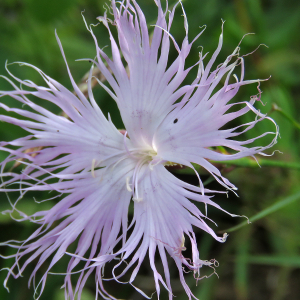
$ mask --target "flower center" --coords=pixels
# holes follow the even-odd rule
[[[157,152],[153,149],[150,148],[150,149],[141,150],[134,154],[134,155],[138,160],[142,159],[145,163],[150,162],[152,161],[155,156],[157,156]]]
[[[132,192],[132,197],[133,201],[138,202],[143,201],[142,195],[139,191],[139,184],[142,177],[144,173],[148,171],[148,167],[152,171],[155,166],[162,162],[162,159],[157,156],[157,152],[151,147],[149,147],[142,149],[133,149],[129,151],[128,156],[130,156],[137,161],[131,177],[126,177],[126,186],[128,191]]]

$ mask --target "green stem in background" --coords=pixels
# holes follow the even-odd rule
[[[277,105],[278,104],[273,103],[272,106],[272,111],[276,111],[278,112],[289,121],[291,122],[291,124],[299,130],[300,130],[300,123],[297,122],[293,117],[288,114]]]
[[[255,264],[264,265],[268,265],[284,267],[300,267],[300,257],[294,255],[290,256],[282,255],[273,256],[267,255],[269,256],[257,255],[251,255],[244,258],[245,262]]]
[[[237,230],[243,227],[249,223],[250,222],[254,222],[266,216],[283,208],[288,205],[300,200],[300,191],[298,191],[298,192],[294,194],[276,202],[272,205],[261,211],[255,215],[249,218],[249,221],[245,221],[235,226],[220,232],[220,233],[227,232],[232,232]]]
[[[230,166],[245,167],[257,168],[262,167],[276,167],[294,169],[299,169],[300,171],[300,163],[296,162],[290,162],[275,160],[257,158],[257,163],[254,159],[247,157],[236,160],[230,161],[210,161],[213,163],[218,164],[222,164]]]

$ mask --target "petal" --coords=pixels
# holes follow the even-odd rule
[[[112,5],[115,21],[118,33],[119,48],[110,31],[106,16],[99,18],[109,30],[113,61],[109,60],[98,46],[98,61],[97,65],[101,71],[105,72],[105,68],[102,62],[103,57],[114,72],[115,80],[113,84],[108,77],[108,80],[117,96],[117,103],[125,126],[129,136],[133,143],[139,146],[152,145],[152,137],[157,127],[165,117],[172,109],[172,104],[179,98],[173,98],[173,93],[177,90],[191,68],[184,70],[184,62],[190,50],[192,43],[188,43],[186,37],[181,49],[178,47],[178,56],[168,69],[167,67],[168,55],[170,44],[169,40],[170,36],[169,31],[171,26],[175,8],[172,11],[169,16],[169,23],[167,24],[166,17],[167,11],[163,12],[159,1],[155,1],[158,6],[158,16],[151,45],[149,42],[149,36],[145,16],[138,5],[134,0],[132,6],[128,0],[118,8],[113,0]],[[128,77],[126,74],[124,65],[122,61],[120,52],[122,53],[128,66]],[[119,87],[114,87],[116,82]]]
[[[38,261],[30,278],[30,282],[35,276],[37,271],[52,254],[53,256],[47,270],[42,277],[39,283],[42,285],[41,293],[44,287],[47,276],[54,264],[56,264],[66,252],[69,246],[78,240],[76,250],[68,265],[67,272],[65,279],[65,283],[70,289],[71,281],[71,273],[81,260],[79,257],[83,257],[92,245],[92,247],[89,257],[90,259],[96,255],[103,257],[103,264],[115,257],[113,250],[120,239],[125,241],[127,232],[128,208],[131,197],[131,193],[126,188],[126,176],[130,176],[134,167],[134,162],[129,159],[121,162],[115,167],[107,167],[96,171],[96,176],[94,179],[89,172],[77,180],[67,181],[67,189],[72,188],[72,193],[66,196],[51,209],[35,215],[39,215],[39,220],[40,228],[35,231],[25,242],[20,245],[16,245],[18,251],[15,257],[16,261],[10,270],[9,276],[17,266],[21,258],[30,254],[18,273],[13,276],[18,278],[26,266],[33,260],[38,257]],[[91,263],[87,262],[78,283],[75,293],[82,290],[83,285],[81,281],[83,275]],[[58,183],[62,189],[65,182]],[[95,251],[100,244],[100,249],[98,253]],[[55,184],[53,184],[50,190],[55,189]],[[69,295],[72,295],[72,290],[69,290]],[[54,227],[53,223],[57,223]]]
[[[134,217],[133,221],[135,223],[133,231],[123,247],[116,254],[122,254],[122,259],[115,269],[115,275],[123,261],[130,260],[126,263],[126,267],[115,276],[116,280],[121,277],[133,266],[135,266],[130,278],[129,283],[133,282],[148,250],[150,263],[154,276],[156,291],[159,299],[160,287],[159,282],[169,291],[170,299],[172,299],[172,291],[166,253],[168,253],[176,263],[180,275],[181,281],[190,299],[192,293],[185,282],[183,274],[183,267],[195,272],[199,270],[204,265],[212,266],[212,263],[200,260],[196,241],[193,232],[193,225],[209,233],[220,242],[224,242],[224,237],[217,237],[213,230],[207,225],[203,219],[206,218],[195,205],[188,200],[186,196],[192,197],[199,202],[214,204],[208,197],[186,190],[187,185],[176,178],[161,165],[156,165],[153,170],[145,167],[143,175],[139,183],[139,192],[142,200],[135,202],[134,209]],[[182,254],[185,249],[184,240],[184,236],[189,237],[192,245],[192,251],[193,253],[191,262]],[[164,277],[157,271],[155,261],[155,254],[157,250],[161,258],[164,270]]]
[[[252,80],[246,81],[243,80],[244,72],[243,62],[242,58],[237,58],[236,62],[229,64],[235,52],[205,80],[204,74],[209,74],[204,71],[203,75],[199,80],[199,84],[192,95],[183,98],[167,116],[157,129],[153,138],[153,142],[158,154],[163,160],[190,166],[187,162],[192,162],[200,165],[205,168],[223,185],[228,188],[235,188],[230,182],[223,177],[217,168],[207,161],[207,159],[216,160],[232,160],[257,154],[261,154],[276,143],[278,135],[278,127],[272,119],[262,114],[254,108],[255,102],[261,98],[254,96],[249,102],[245,102],[228,104],[239,90],[240,86],[257,82]],[[259,121],[268,120],[274,123],[275,127],[275,132],[266,132],[259,136],[246,140],[236,140],[232,139],[252,129]],[[229,122],[251,111],[255,113],[255,120],[251,122],[229,129],[221,129]],[[257,147],[245,147],[245,146],[266,135],[274,135],[270,143],[265,146]],[[239,60],[241,67],[241,80],[233,84],[228,84],[229,77],[235,68]],[[234,151],[233,153],[227,154],[218,153],[210,148],[218,146],[222,146]],[[226,76],[225,85],[219,90],[215,92],[216,86],[224,76]],[[235,108],[235,106],[239,107],[233,112],[225,113],[231,108]],[[218,48],[216,52],[220,52]],[[210,63],[207,67],[211,67]],[[244,130],[240,130],[243,126]]]

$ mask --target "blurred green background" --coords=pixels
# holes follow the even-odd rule
[[[216,258],[221,265],[217,268],[218,275],[199,281],[197,287],[192,274],[187,274],[186,278],[196,297],[202,300],[244,300],[248,299],[293,300],[300,299],[300,200],[299,125],[300,41],[299,35],[300,21],[300,4],[298,0],[184,0],[184,5],[189,23],[189,35],[190,41],[200,31],[199,26],[207,25],[206,31],[195,43],[186,65],[197,62],[199,46],[211,54],[216,49],[221,29],[222,19],[226,21],[224,27],[224,45],[218,60],[219,64],[231,53],[246,33],[256,33],[246,37],[241,44],[241,55],[252,51],[260,44],[265,44],[253,54],[245,57],[246,79],[271,78],[261,84],[263,105],[257,107],[276,121],[280,128],[280,136],[278,143],[269,153],[276,149],[283,152],[261,161],[261,169],[250,160],[218,165],[222,171],[238,188],[239,199],[231,192],[228,198],[217,196],[213,199],[230,212],[250,217],[254,216],[253,223],[231,231],[226,244],[218,244],[208,235],[196,230],[202,260]],[[6,75],[5,62],[23,61],[37,66],[47,74],[71,89],[71,84],[54,34],[55,28],[61,40],[74,78],[78,83],[90,67],[89,62],[75,62],[81,58],[94,58],[95,48],[92,38],[86,29],[81,16],[82,10],[88,24],[96,22],[96,17],[104,14],[105,0],[54,0],[50,1],[32,0],[0,0],[0,73]],[[0,300],[25,300],[33,298],[33,288],[27,289],[27,281],[35,264],[30,264],[19,280],[9,279],[10,294],[0,286]],[[10,219],[9,215],[0,215],[0,243],[9,239],[25,239],[36,228],[28,222],[18,223]],[[63,300],[62,277],[49,275],[46,288],[40,300]],[[98,86],[94,92],[104,113],[110,112],[117,127],[121,128],[122,124],[116,106]],[[209,209],[209,217],[218,223],[220,233],[227,229],[243,222],[243,219],[232,218],[216,210]],[[107,289],[121,299],[144,299],[131,286],[107,283]],[[135,283],[149,295],[155,290],[150,267],[146,261]],[[42,84],[40,76],[30,68],[13,65],[9,67],[16,76]],[[184,36],[182,13],[179,6],[171,32],[179,43]],[[28,196],[20,202],[19,208],[29,213],[49,207],[50,203],[37,204]],[[157,10],[152,0],[137,1],[144,10],[150,25],[155,23]],[[175,299],[187,299],[178,278],[175,266],[170,262]],[[21,135],[22,131],[1,122],[0,132],[2,140],[11,140]],[[242,101],[257,93],[256,85],[242,87],[235,100]],[[82,300],[94,300],[95,289],[92,275],[82,295]],[[107,33],[102,25],[94,28],[101,47],[109,44]],[[262,125],[251,131],[248,137],[257,135],[264,131],[273,129],[266,120]],[[193,183],[198,183],[193,176],[185,172],[176,176]],[[7,198],[3,193],[0,203],[1,211],[8,208]],[[0,260],[0,267],[12,266],[13,260]],[[66,260],[56,267],[54,271],[64,273]],[[1,247],[0,254],[7,255],[14,253],[10,248]],[[1,79],[0,90],[10,89],[9,85]],[[0,282],[4,281],[7,271],[0,272]],[[186,80],[191,81],[195,75],[195,69]],[[247,115],[241,122],[249,121],[253,115]],[[209,188],[222,189],[212,182]],[[200,170],[204,180],[209,176]],[[167,299],[167,293],[163,292],[161,299]],[[174,48],[169,56],[176,57]],[[202,275],[209,274],[210,270],[204,270]],[[6,155],[1,153],[1,160]]]

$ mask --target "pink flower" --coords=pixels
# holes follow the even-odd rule
[[[40,226],[25,242],[9,241],[1,244],[16,248],[15,263],[9,270],[5,285],[9,276],[19,277],[26,266],[34,259],[38,261],[29,281],[35,279],[36,272],[49,257],[51,262],[38,285],[42,293],[47,276],[53,266],[66,254],[70,256],[64,283],[66,299],[74,299],[76,293],[79,299],[85,283],[90,274],[95,270],[97,294],[106,299],[116,299],[104,290],[102,272],[106,263],[118,258],[111,277],[118,281],[131,268],[130,284],[143,294],[133,283],[145,256],[148,255],[154,278],[158,299],[161,284],[169,291],[169,299],[173,299],[167,256],[172,257],[178,269],[181,282],[189,298],[194,297],[184,278],[184,269],[193,271],[197,279],[200,275],[200,268],[205,265],[214,268],[214,261],[200,260],[193,228],[198,227],[212,235],[217,241],[224,242],[227,236],[218,237],[203,219],[208,219],[195,204],[199,202],[224,210],[211,200],[212,192],[205,189],[198,174],[200,187],[193,186],[178,179],[165,168],[170,164],[180,164],[194,169],[192,163],[200,165],[210,172],[220,184],[231,190],[236,188],[207,160],[229,160],[260,154],[276,142],[278,131],[263,133],[276,135],[269,145],[261,147],[245,147],[260,137],[244,141],[233,139],[265,119],[273,120],[260,113],[253,106],[260,96],[252,97],[249,102],[228,103],[236,94],[240,86],[253,83],[259,84],[259,80],[244,80],[244,67],[243,58],[239,56],[239,46],[214,71],[212,67],[222,47],[223,37],[221,33],[217,49],[205,66],[203,54],[195,66],[185,69],[185,60],[198,36],[192,42],[188,41],[188,24],[183,8],[186,36],[180,48],[169,32],[175,11],[163,10],[159,0],[155,0],[158,10],[158,16],[151,42],[143,12],[135,1],[124,1],[118,5],[112,0],[113,22],[106,15],[98,18],[107,28],[110,36],[112,60],[97,45],[96,37],[89,27],[97,48],[97,60],[92,60],[106,78],[109,86],[99,83],[111,96],[118,106],[126,129],[125,135],[119,132],[110,119],[106,119],[95,100],[91,90],[92,68],[88,82],[89,100],[85,97],[74,81],[68,67],[68,73],[77,96],[34,66],[22,63],[37,70],[45,81],[47,87],[41,87],[30,81],[18,79],[8,71],[10,75],[16,82],[21,83],[22,89],[6,77],[13,87],[14,91],[2,91],[1,96],[7,95],[24,104],[21,109],[0,104],[1,108],[18,114],[20,118],[2,115],[0,119],[25,129],[29,135],[10,142],[1,142],[0,149],[9,153],[8,157],[1,163],[3,183],[0,188],[4,192],[19,191],[20,195],[9,212],[18,211],[24,220],[29,220]],[[48,211],[39,211],[29,217],[18,210],[15,204],[29,191],[55,191],[63,197]],[[252,122],[229,129],[221,129],[226,123],[251,111],[257,116]],[[21,173],[3,172],[6,163],[20,159],[24,167]],[[42,106],[42,100],[47,100],[58,106],[69,118],[53,114]],[[198,67],[197,78],[189,85],[180,86],[186,76],[193,67]],[[174,62],[167,66],[169,49],[172,42],[178,53]],[[158,273],[155,264],[155,253],[159,253],[165,274]],[[223,146],[233,150],[232,154],[223,154],[212,150],[216,146]],[[241,68],[240,78],[235,77],[235,83],[228,83],[237,65]],[[132,200],[134,205],[133,219],[128,225],[128,208]],[[183,253],[186,243],[192,247],[192,258],[186,258]],[[72,272],[81,273],[76,285],[72,288],[71,279]],[[111,35],[110,26],[116,26],[118,34],[118,41]],[[77,247],[75,253],[68,253],[68,247],[75,243]],[[79,271],[76,267],[80,261],[85,261],[85,267]],[[39,101],[33,102],[26,95],[37,97]],[[19,268],[19,260],[24,257],[28,258]],[[224,83],[220,90],[216,88],[223,78]],[[226,112],[237,105],[235,112]],[[61,44],[57,37],[60,48],[65,59]],[[105,63],[112,69],[112,75]]]

